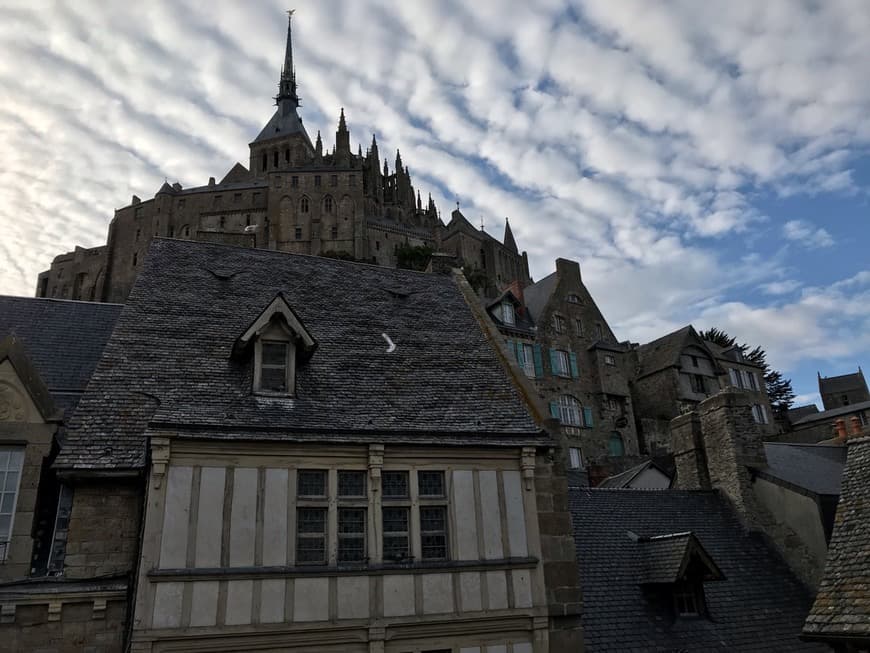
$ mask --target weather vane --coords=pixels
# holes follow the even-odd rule
[[[291,17],[294,15],[295,11],[295,9],[291,9],[289,10],[286,12],[290,18]]]

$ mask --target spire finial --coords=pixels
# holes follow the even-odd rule
[[[344,112],[343,106],[340,111],[340,116],[338,128],[341,131],[345,131],[347,130]]]
[[[295,108],[300,105],[297,93],[297,87],[292,52],[292,18],[295,10],[287,10],[288,20],[287,37],[286,42],[285,57],[279,82],[279,92],[275,100],[279,103],[283,100],[289,100]]]

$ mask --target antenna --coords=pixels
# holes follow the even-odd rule
[[[482,214],[480,216],[480,227],[481,231],[484,231],[484,225],[485,227],[484,218]]]

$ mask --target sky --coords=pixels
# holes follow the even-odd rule
[[[799,403],[817,401],[816,373],[837,375],[870,365],[870,67],[870,1],[728,0],[653,2],[649,0],[519,1],[294,0],[294,53],[305,127],[332,145],[340,108],[344,106],[353,149],[376,133],[381,154],[399,149],[418,189],[433,195],[446,222],[457,201],[468,218],[500,239],[508,216],[519,247],[528,251],[533,278],[553,272],[557,256],[579,260],[584,280],[618,337],[642,343],[692,322],[698,330],[714,326],[767,351],[769,362],[792,379]],[[103,244],[114,209],[129,204],[132,194],[152,198],[165,179],[196,187],[248,160],[248,144],[270,118],[283,56],[287,5],[275,2],[152,0],[147,2],[4,0],[0,34],[0,294],[33,295],[37,276],[59,252]]]

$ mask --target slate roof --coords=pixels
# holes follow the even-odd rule
[[[639,584],[672,584],[681,580],[690,557],[694,554],[703,558],[704,565],[707,569],[703,577],[717,580],[721,579],[721,573],[712,561],[708,559],[709,555],[691,531],[639,538],[636,542],[636,555],[642,562]],[[633,540],[638,537],[633,533],[629,533],[628,537]]]
[[[56,466],[83,469],[140,468],[144,463],[146,426],[151,425],[189,432],[191,436],[374,441],[431,442],[476,440],[499,446],[547,442],[526,409],[452,277],[265,250],[157,238],[153,243],[103,358],[72,421]],[[231,358],[232,345],[280,292],[319,345],[311,359],[296,368],[296,399],[266,398],[252,394],[252,356]],[[398,347],[390,354],[383,333]]]
[[[833,532],[827,555],[825,570],[814,604],[804,626],[804,634],[819,639],[854,638],[870,644],[870,436],[849,441],[844,479]]]
[[[860,368],[858,372],[842,375],[830,377],[819,377],[818,380],[820,394],[839,393],[844,392],[858,388],[866,388],[866,382]]]
[[[793,423],[802,418],[809,415],[817,414],[820,412],[816,404],[808,404],[789,409],[787,412],[788,419]]]
[[[746,532],[727,500],[720,493],[711,491],[592,489],[573,489],[569,492],[580,578],[585,605],[583,620],[585,649],[588,653],[638,651],[825,651],[825,647],[801,642],[798,637],[812,598],[760,535]],[[640,586],[646,574],[646,560],[633,540],[626,536],[627,530],[646,537],[691,531],[726,579],[703,584],[709,617],[673,619],[670,600]]]
[[[870,410],[870,401],[858,402],[841,407],[810,414],[792,423],[795,426],[812,423],[820,421],[832,420],[836,418],[865,410]]]
[[[314,148],[310,138],[295,108],[290,107],[289,103],[286,107],[281,102],[273,115],[254,140],[253,143],[294,134],[300,134],[313,152]]]
[[[610,476],[604,479],[597,487],[606,488],[628,488],[633,480],[640,474],[647,469],[651,467],[658,469],[663,474],[672,478],[672,474],[669,474],[651,459],[643,462],[618,474]]]
[[[841,445],[807,444],[779,443],[766,442],[764,445],[768,466],[763,473],[819,495],[840,495],[844,463],[846,462],[846,447]]]
[[[13,332],[22,343],[30,360],[61,411],[68,411],[74,407],[90,379],[123,306],[115,304],[36,298],[0,296],[0,341]]]
[[[638,375],[638,379],[666,368],[679,365],[680,355],[691,339],[702,348],[706,347],[705,343],[697,334],[692,326],[689,325],[637,348],[640,369]]]
[[[526,287],[523,292],[524,300],[527,307],[533,319],[538,320],[550,297],[554,291],[558,280],[557,272],[553,272],[537,282]]]

